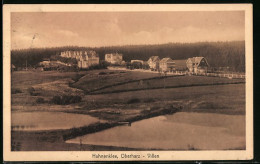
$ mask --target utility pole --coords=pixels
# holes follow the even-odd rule
[[[27,67],[27,58],[26,61],[26,72],[28,70]]]

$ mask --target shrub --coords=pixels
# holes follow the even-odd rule
[[[128,104],[136,103],[140,103],[140,99],[136,98],[134,98],[127,101]]]
[[[52,103],[60,105],[65,105],[69,104],[76,103],[80,102],[82,100],[81,96],[75,95],[77,96],[69,95],[63,95],[61,96],[53,96],[52,100],[51,101]]]
[[[72,80],[75,82],[77,82],[80,78],[84,76],[84,74],[76,74],[73,78],[72,76]]]
[[[104,72],[99,72],[99,75],[106,75],[108,73]]]
[[[61,104],[61,97],[59,96],[53,96],[52,100],[50,101],[53,102],[55,104]]]
[[[46,101],[42,98],[37,98],[36,101],[36,103],[44,103]]]
[[[73,96],[72,101],[74,103],[81,102],[82,98],[81,96]]]
[[[30,93],[29,94],[33,96],[35,91],[36,90],[32,87],[31,87],[26,90]]]
[[[22,92],[21,90],[16,88],[12,88],[11,90],[11,94],[23,93]]]
[[[149,99],[145,99],[144,102],[147,103],[151,102],[155,102],[155,100],[151,98],[147,98]]]

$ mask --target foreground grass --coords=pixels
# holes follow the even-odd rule
[[[209,85],[229,84],[236,83],[243,83],[246,81],[243,79],[232,79],[216,77],[198,76],[174,76],[165,78],[164,77],[155,79],[142,80],[131,82],[125,84],[113,86],[106,88],[93,92],[95,94],[105,93],[122,92],[138,90],[154,89],[163,88],[172,88],[192,86]]]
[[[87,72],[67,72],[49,71],[16,71],[11,73],[11,84],[12,88],[17,88],[22,90],[23,91],[27,90],[27,88],[32,86],[33,85],[51,82],[58,80],[69,78],[74,79],[78,77],[78,75],[83,75]]]
[[[159,77],[159,74],[154,73],[140,72],[124,71],[112,70],[114,71],[108,70],[92,70],[94,71],[89,71],[88,74],[87,74],[78,81],[71,86],[77,88],[78,88],[83,90],[87,92],[93,91],[108,86],[112,86],[116,84],[125,83],[138,80],[150,78]]]
[[[122,110],[127,109],[149,109],[154,107],[163,106],[167,104],[178,106],[182,106],[183,110],[193,112],[209,112],[231,114],[245,114],[245,84],[232,84],[228,85],[208,86],[202,86],[179,88],[166,89],[144,90],[116,93],[93,95],[86,95],[83,100],[85,103],[83,106],[82,110],[87,110],[103,108],[120,109]],[[139,99],[139,102],[131,104],[127,103],[132,99]]]
[[[41,98],[42,99],[47,102],[49,102],[51,98],[55,95],[71,94],[74,95],[82,95],[84,94],[81,90],[69,87],[69,84],[79,80],[80,77],[84,76],[87,72],[69,72],[47,71],[14,71],[11,76],[11,87],[13,92],[11,96],[12,108],[18,109],[22,108],[26,110],[32,107],[41,109],[44,104],[40,103],[37,103],[37,99]],[[34,96],[28,90],[33,88]],[[48,104],[49,108],[51,104]],[[45,102],[45,106],[47,105]]]

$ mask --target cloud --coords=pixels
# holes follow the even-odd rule
[[[61,35],[64,35],[70,37],[77,37],[80,35],[78,33],[67,30],[57,30],[56,32]]]
[[[16,32],[17,33],[13,34],[11,40],[12,38],[12,48],[19,48],[28,47],[32,48],[35,44],[35,41],[39,40],[38,39],[38,35],[36,35],[32,33],[28,33]]]

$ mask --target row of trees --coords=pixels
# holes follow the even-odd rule
[[[154,56],[155,55],[161,58],[165,57],[169,57],[175,60],[184,59],[197,56],[201,56],[205,57],[208,61],[211,67],[227,67],[233,71],[245,72],[245,41],[235,41],[231,42],[210,42],[188,43],[173,43],[153,45],[133,45],[121,46],[101,47],[97,48],[83,47],[77,47],[73,46],[54,48],[46,48],[19,50],[15,50],[11,51],[11,62],[16,66],[24,68],[27,60],[28,66],[34,66],[38,64],[44,58],[51,58],[51,56],[59,55],[61,51],[72,50],[92,50],[96,51],[99,55],[101,60],[103,60],[106,53],[110,53],[115,52],[122,53],[125,61],[128,62],[134,59],[144,60],[148,60],[150,56]]]

